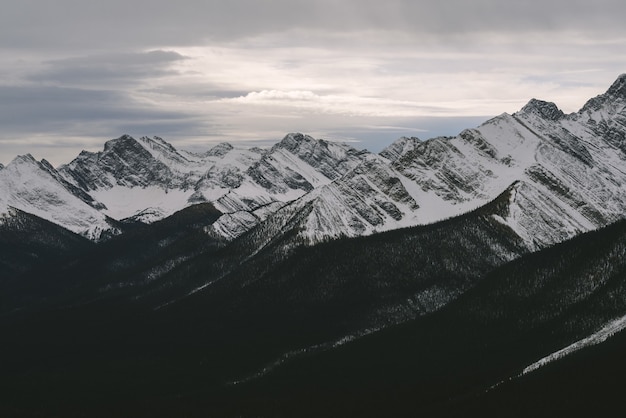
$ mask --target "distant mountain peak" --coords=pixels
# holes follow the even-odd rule
[[[104,152],[121,147],[124,147],[140,145],[133,137],[127,134],[124,134],[118,138],[109,140],[105,142],[104,147]]]
[[[610,87],[605,94],[612,97],[617,97],[626,98],[626,73],[620,75],[617,79]]]
[[[415,137],[409,137],[403,136],[395,141],[380,152],[379,155],[388,159],[392,161],[395,161],[403,155],[412,150],[420,143],[422,142],[419,138]]]
[[[620,75],[604,94],[599,95],[587,101],[580,112],[599,109],[608,102],[619,101],[626,101],[626,73]]]
[[[152,148],[158,147],[163,148],[171,152],[176,152],[176,149],[169,143],[160,137],[154,136],[151,138],[144,136],[139,139],[147,145]],[[129,137],[125,140],[133,140],[133,137]]]
[[[534,114],[544,119],[556,121],[559,120],[565,116],[563,112],[557,107],[555,103],[541,100],[533,98],[521,109],[521,112],[527,114]]]
[[[26,153],[28,154],[19,155],[14,158],[9,164],[10,165],[34,164],[36,165],[37,163],[36,159],[30,154],[30,153]]]
[[[45,168],[49,170],[54,168],[50,162],[45,159],[42,159],[40,162],[41,165],[45,167]]]
[[[208,156],[222,157],[226,155],[226,154],[234,149],[234,147],[230,144],[226,142],[222,142],[210,149],[206,154]]]
[[[288,133],[277,145],[278,147],[286,149],[292,151],[299,149],[303,144],[308,144],[317,141],[313,137],[300,133]]]

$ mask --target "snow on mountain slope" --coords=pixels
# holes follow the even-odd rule
[[[94,240],[98,240],[104,232],[111,233],[118,232],[108,221],[105,215],[99,210],[101,206],[95,202],[82,200],[76,194],[81,195],[71,185],[60,182],[60,175],[45,160],[38,162],[29,154],[22,156],[18,156],[0,172],[0,212],[9,216],[11,206],[62,226],[69,230]]]
[[[621,168],[626,157],[626,135],[626,96],[624,92],[626,77],[622,75],[606,94],[594,98],[577,113],[565,115],[552,103],[533,99],[520,111],[512,115],[504,114],[492,119],[475,129],[467,129],[455,138],[437,138],[418,144],[393,160],[392,167],[413,182],[424,195],[418,196],[415,188],[409,188],[421,209],[429,207],[429,196],[435,195],[453,206],[459,205],[459,214],[470,206],[478,206],[492,199],[513,183],[519,182],[507,217],[502,220],[537,249],[609,223],[622,217],[626,209],[626,171]],[[438,219],[424,215],[421,220],[431,222]]]
[[[279,208],[264,224],[261,229],[271,236],[280,234],[291,229],[297,230],[297,241],[313,244],[330,238],[359,236],[419,224],[417,215],[419,206],[405,187],[403,177],[388,166],[388,160],[374,154],[363,154],[363,161],[340,178],[314,189],[300,198]],[[233,222],[228,218],[223,218],[214,224],[214,228],[228,228],[222,222],[226,220]]]
[[[404,186],[397,173],[390,169],[382,158],[371,157],[340,179],[315,191],[312,195],[315,196],[314,207],[309,216],[303,233],[310,242],[317,242],[329,237],[348,236],[358,236],[418,224],[416,214],[419,206]]]
[[[225,214],[224,227],[218,229],[224,236],[233,237],[248,229],[266,216],[268,207],[279,207],[302,196],[316,187],[327,184],[358,165],[365,154],[346,145],[319,140],[300,134],[290,134],[269,150],[236,148],[227,143],[220,143],[202,155],[178,150],[162,139],[143,137],[137,140],[127,135],[107,142],[103,151],[96,153],[82,152],[75,160],[59,169],[65,179],[103,204],[105,213],[116,219],[132,218],[146,222],[156,221],[194,203],[211,202]],[[235,229],[226,228],[227,223]],[[257,210],[262,216],[256,215]]]
[[[290,191],[296,191],[301,195],[312,190],[317,187],[327,184],[348,172],[362,162],[364,156],[369,153],[365,151],[359,151],[345,144],[317,140],[309,136],[297,133],[299,134],[289,134],[275,146],[247,171],[254,181],[275,194],[284,194]]]
[[[418,146],[421,141],[418,137],[402,137],[395,141],[387,147],[378,154],[384,157],[391,161],[395,161],[401,156],[406,153],[411,151]]]
[[[214,224],[215,232],[229,238],[233,238],[252,228],[271,214],[270,210],[280,209],[287,203],[295,201],[300,198],[305,199],[293,206],[293,210],[299,210],[303,204],[318,196],[317,189],[323,188],[347,173],[373,155],[368,152],[356,150],[348,145],[315,139],[309,136],[297,133],[291,133],[265,153],[260,160],[252,165],[241,179],[241,183],[228,194],[215,201],[216,207],[226,213],[223,217]],[[337,209],[352,210],[347,206],[343,205]],[[319,232],[327,238],[336,234],[324,235],[324,231]],[[338,223],[333,229],[342,229]],[[340,235],[352,234],[347,230]]]
[[[626,316],[612,320],[599,330],[585,338],[575,342],[570,345],[547,356],[528,366],[522,371],[522,375],[532,372],[550,363],[560,359],[587,347],[603,343],[605,341],[622,330],[626,329]]]
[[[157,185],[166,187],[183,186],[184,177],[176,175],[169,166],[153,156],[153,154],[146,149],[144,141],[138,141],[127,135],[105,142],[103,151],[95,153],[82,151],[78,157],[68,164],[60,167],[59,170],[67,179],[86,191],[117,186],[134,187],[143,187],[151,185]],[[154,152],[162,156],[163,152],[159,153]],[[177,165],[171,164],[172,168]]]
[[[188,199],[192,196],[193,191],[176,189],[168,190],[155,185],[141,187],[132,187],[116,186],[106,189],[106,188],[90,191],[91,195],[97,200],[101,202],[106,202],[106,209],[103,211],[112,218],[119,220],[130,218],[147,223],[151,223],[155,221],[166,217],[186,207]]]
[[[273,215],[286,204],[282,202],[273,202],[251,211],[247,210],[242,210],[224,214],[208,229],[211,233],[215,233],[219,236],[229,239],[233,239],[241,235],[269,217]]]
[[[286,135],[283,140],[265,152],[244,171],[245,166],[223,165],[214,165],[196,185],[196,191],[205,199],[214,203],[216,207],[226,214],[214,226],[216,232],[228,238],[233,238],[250,229],[286,203],[296,200],[317,187],[328,184],[358,165],[368,153],[356,150],[348,145],[313,139],[312,137],[296,133]],[[229,146],[222,144],[220,152]]]
[[[59,168],[64,178],[101,202],[106,206],[105,212],[110,216],[117,219],[132,218],[146,222],[151,222],[165,217],[191,204],[218,199],[240,185],[243,171],[262,156],[260,150],[236,149],[228,144],[220,144],[202,155],[183,151],[179,151],[159,137],[135,139],[127,135],[106,142],[103,151],[97,153],[83,152],[70,163]]]
[[[354,149],[348,145],[321,140],[297,133],[289,134],[269,150],[238,148],[224,142],[201,154],[179,151],[159,137],[135,139],[127,135],[108,141],[100,153],[83,152],[74,160],[56,170],[43,161],[39,166],[65,190],[92,208],[118,220],[129,218],[151,223],[195,203],[211,202],[225,215],[215,224],[213,232],[229,238],[238,236],[264,221],[278,210],[284,220],[299,218],[299,233],[304,241],[313,243],[332,237],[361,235],[407,226],[430,223],[461,214],[485,204],[513,185],[515,189],[507,214],[497,219],[512,228],[534,248],[540,248],[621,218],[626,208],[626,168],[626,78],[624,74],[606,92],[588,101],[579,112],[566,115],[553,103],[533,99],[517,113],[500,115],[473,129],[464,130],[457,137],[441,137],[424,141],[403,137],[377,155]]]
[[[304,242],[315,243],[331,237],[362,235],[407,226],[430,223],[461,214],[485,204],[509,188],[514,187],[505,216],[497,216],[499,221],[511,227],[531,248],[539,249],[617,220],[626,212],[626,172],[621,168],[626,157],[626,119],[624,87],[626,76],[621,76],[606,94],[594,98],[578,113],[566,116],[552,103],[533,99],[521,110],[513,115],[503,114],[486,122],[475,129],[467,129],[455,137],[441,137],[422,142],[415,138],[402,138],[381,152],[381,159],[363,153],[361,163],[325,185],[314,177],[294,176],[287,185],[272,180],[278,187],[311,190],[308,194],[281,209],[281,220],[299,219],[298,233]],[[306,150],[312,140],[301,137],[300,141],[290,140],[287,148],[294,150],[296,143]]]

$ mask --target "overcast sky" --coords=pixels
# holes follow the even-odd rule
[[[8,163],[15,155],[29,152],[56,165],[70,161],[82,149],[98,151],[106,140],[128,133],[134,136],[159,135],[180,149],[204,150],[220,141],[265,145],[277,141],[288,132],[299,131],[321,138],[351,141],[356,147],[377,151],[401,135],[427,138],[443,134],[452,135],[503,112],[515,112],[532,97],[553,101],[566,112],[577,111],[587,99],[605,91],[619,74],[626,72],[626,3],[622,0],[528,0],[524,1],[482,0],[305,0],[175,0],[3,0],[0,21],[0,163]]]

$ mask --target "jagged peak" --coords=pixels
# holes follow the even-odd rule
[[[299,149],[305,144],[309,144],[319,142],[311,136],[300,133],[288,133],[275,147],[286,149],[289,151],[294,151]]]
[[[602,94],[588,100],[582,108],[581,111],[582,112],[590,110],[597,110],[601,108],[607,101],[619,99],[626,100],[626,73],[620,75],[604,94]]]
[[[229,143],[225,142],[221,142],[215,146],[210,149],[206,154],[207,156],[211,156],[222,157],[235,148]]]
[[[136,139],[126,133],[118,138],[109,140],[105,142],[104,147],[104,151],[107,151],[121,145],[139,145]]]
[[[173,152],[177,152],[177,150],[169,143],[162,138],[157,136],[153,136],[152,138],[146,137],[148,136],[144,136],[140,138],[140,141],[148,145],[149,147],[154,148],[155,145],[166,149],[169,151]]]
[[[10,165],[23,164],[37,164],[37,162],[35,158],[29,153],[21,155],[19,155],[14,158],[9,164]]]
[[[626,98],[626,73],[619,75],[616,80],[609,88],[605,94],[612,97],[617,97]]]
[[[66,164],[62,164],[59,168],[60,171],[64,171],[63,170],[73,166],[78,163],[86,161],[94,160],[98,157],[98,153],[84,150],[82,150],[73,160]]]
[[[291,139],[296,141],[309,140],[314,139],[308,135],[298,132],[292,132],[284,136],[283,140],[287,139]]]
[[[393,144],[397,143],[398,144],[405,144],[410,142],[412,143],[421,142],[421,139],[417,137],[411,136],[413,137],[403,136],[402,136],[392,143]]]
[[[394,161],[400,157],[400,156],[414,148],[418,144],[422,142],[418,137],[412,137],[402,136],[391,144],[382,150],[379,155],[390,160]]]
[[[44,167],[49,170],[53,170],[56,171],[52,164],[48,161],[46,159],[42,159],[40,162],[40,164]]]
[[[128,141],[132,140],[132,141],[136,140],[130,135],[128,134],[124,134],[118,138],[117,139],[121,141]]]
[[[564,117],[564,113],[559,109],[555,103],[541,100],[533,98],[521,109],[521,113],[530,114],[534,114],[541,117],[545,119],[556,121]]]
[[[57,171],[45,160],[37,161],[30,153],[26,153],[28,154],[18,155],[3,169],[13,172],[24,170],[31,172],[44,171],[50,173]]]
[[[84,150],[83,150],[79,153],[78,157],[87,158],[94,156],[96,153],[90,151]]]
[[[314,141],[314,138],[308,135],[302,133],[296,132],[292,132],[294,133],[289,133],[280,141],[283,142],[297,142],[297,143]]]

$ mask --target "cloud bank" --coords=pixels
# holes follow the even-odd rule
[[[552,0],[519,2],[478,1],[409,1],[331,0],[205,1],[127,1],[24,0],[4,5],[0,18],[0,162],[6,163],[18,153],[32,152],[57,164],[68,161],[83,148],[97,150],[105,140],[122,134],[162,136],[178,147],[201,150],[221,140],[248,142],[277,140],[290,131],[302,131],[332,139],[362,141],[359,145],[376,151],[400,135],[417,135],[424,138],[457,132],[502,112],[514,112],[532,97],[554,101],[566,112],[576,111],[585,100],[604,91],[620,73],[626,72],[624,2],[603,0],[593,2]]]

